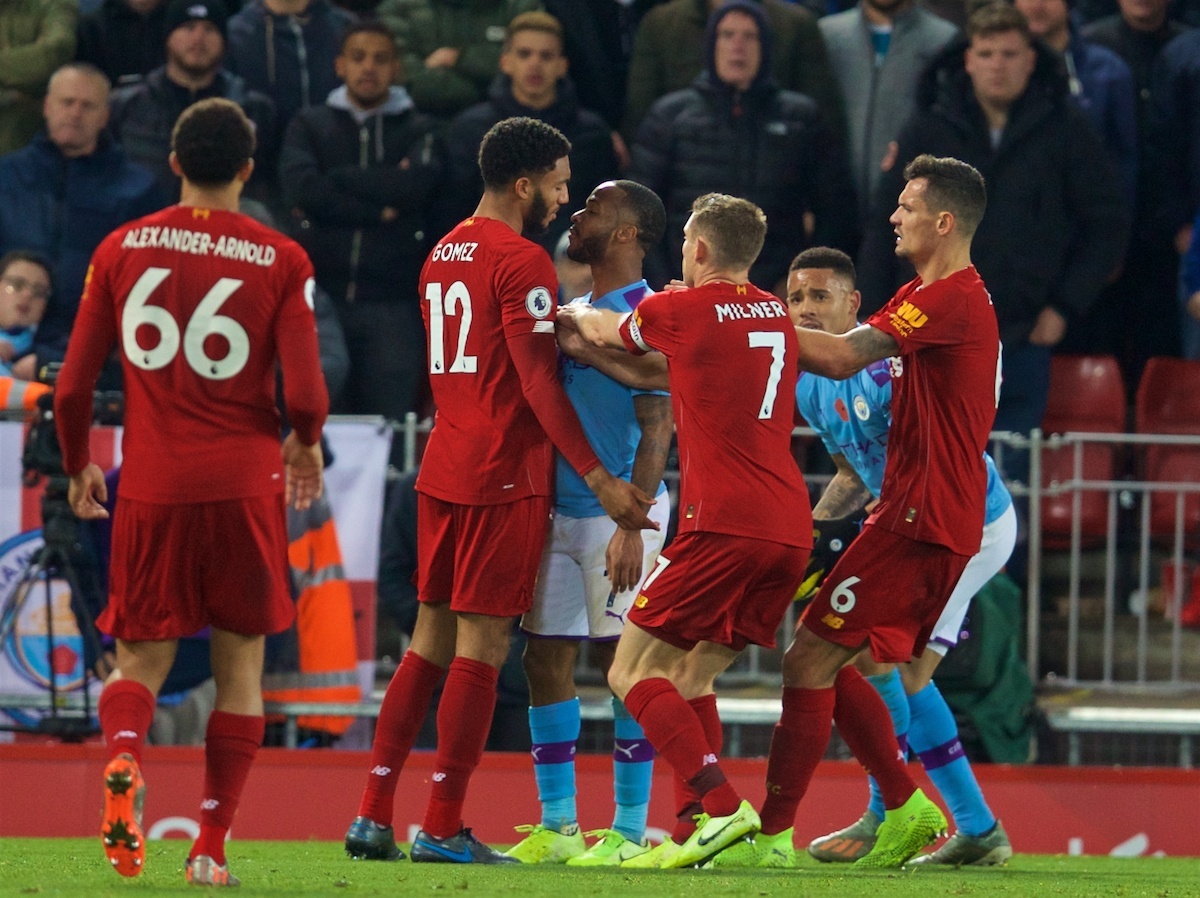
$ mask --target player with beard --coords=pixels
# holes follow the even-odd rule
[[[359,814],[346,833],[345,848],[352,857],[387,859],[401,858],[391,827],[396,783],[439,681],[446,679],[437,715],[437,752],[431,799],[411,852],[413,861],[451,863],[519,863],[477,841],[461,819],[468,779],[481,758],[495,703],[499,669],[508,652],[513,618],[529,612],[551,510],[553,452],[556,448],[620,527],[659,529],[645,514],[655,500],[607,470],[592,449],[558,379],[554,329],[557,282],[547,253],[520,234],[544,230],[567,200],[570,143],[558,130],[537,120],[523,117],[500,121],[482,138],[478,161],[486,188],[473,216],[462,221],[435,245],[420,275],[422,311],[429,337],[429,372],[437,413],[418,479],[418,596],[421,603],[411,643],[387,690],[380,713]]]
[[[615,527],[584,483],[561,455],[556,460],[555,515],[542,559],[532,609],[522,617],[521,627],[530,637],[523,658],[532,701],[529,713],[534,769],[543,814],[539,825],[517,827],[529,834],[507,854],[526,863],[564,863],[579,866],[614,866],[650,850],[645,835],[654,749],[620,701],[613,696],[615,816],[611,827],[587,833],[599,839],[588,848],[577,824],[574,756],[582,719],[573,674],[581,640],[590,640],[589,655],[606,674],[643,571],[653,566],[663,543],[670,510],[662,475],[674,427],[668,394],[629,389],[591,367],[564,356],[559,367],[563,386],[604,465],[657,499],[650,516],[664,529],[647,534]],[[632,312],[650,289],[641,274],[644,255],[663,238],[666,212],[659,197],[643,185],[625,180],[601,182],[571,219],[567,257],[590,267],[594,289],[571,302],[624,314]]]

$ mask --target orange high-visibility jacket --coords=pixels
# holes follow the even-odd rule
[[[294,591],[297,597],[297,619],[290,636],[295,639],[296,664],[285,670],[276,670],[263,674],[264,699],[268,701],[339,702],[358,702],[361,697],[356,671],[357,659],[352,602],[330,506],[323,495],[304,512],[288,507],[289,561]],[[297,721],[300,727],[341,735],[354,720],[350,716],[300,716]]]

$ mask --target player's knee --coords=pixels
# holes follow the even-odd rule
[[[638,679],[638,673],[636,669],[623,664],[618,660],[611,665],[608,672],[608,682],[610,689],[617,698],[623,701]]]

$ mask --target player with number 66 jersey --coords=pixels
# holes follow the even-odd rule
[[[283,364],[285,398],[290,422],[306,445],[318,441],[327,401],[316,342],[312,267],[305,252],[289,238],[235,211],[176,205],[118,228],[98,246],[89,268],[59,392],[67,392],[100,367],[114,342],[120,349],[128,421],[158,421],[157,426],[125,428],[121,497],[156,503],[208,502],[283,493],[283,467],[280,454],[280,416],[276,403],[276,359]],[[87,460],[72,458],[70,446],[86,448],[86,440],[64,440],[66,470],[79,470]],[[59,426],[87,427],[88,419],[73,417]]]

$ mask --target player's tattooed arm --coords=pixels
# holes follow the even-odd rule
[[[813,519],[826,520],[847,517],[863,510],[872,499],[872,494],[842,453],[832,455],[837,471],[813,509]]]
[[[673,418],[670,396],[642,394],[633,397],[634,410],[641,432],[634,459],[630,480],[648,496],[655,496],[665,468],[673,430]],[[643,575],[644,542],[640,532],[617,528],[606,549],[606,567],[615,593],[636,587]],[[664,497],[656,501],[669,501]]]
[[[848,378],[873,362],[896,355],[899,351],[899,343],[890,335],[869,325],[861,325],[844,334],[837,335],[797,327],[796,332],[800,347],[799,368],[838,380]]]

